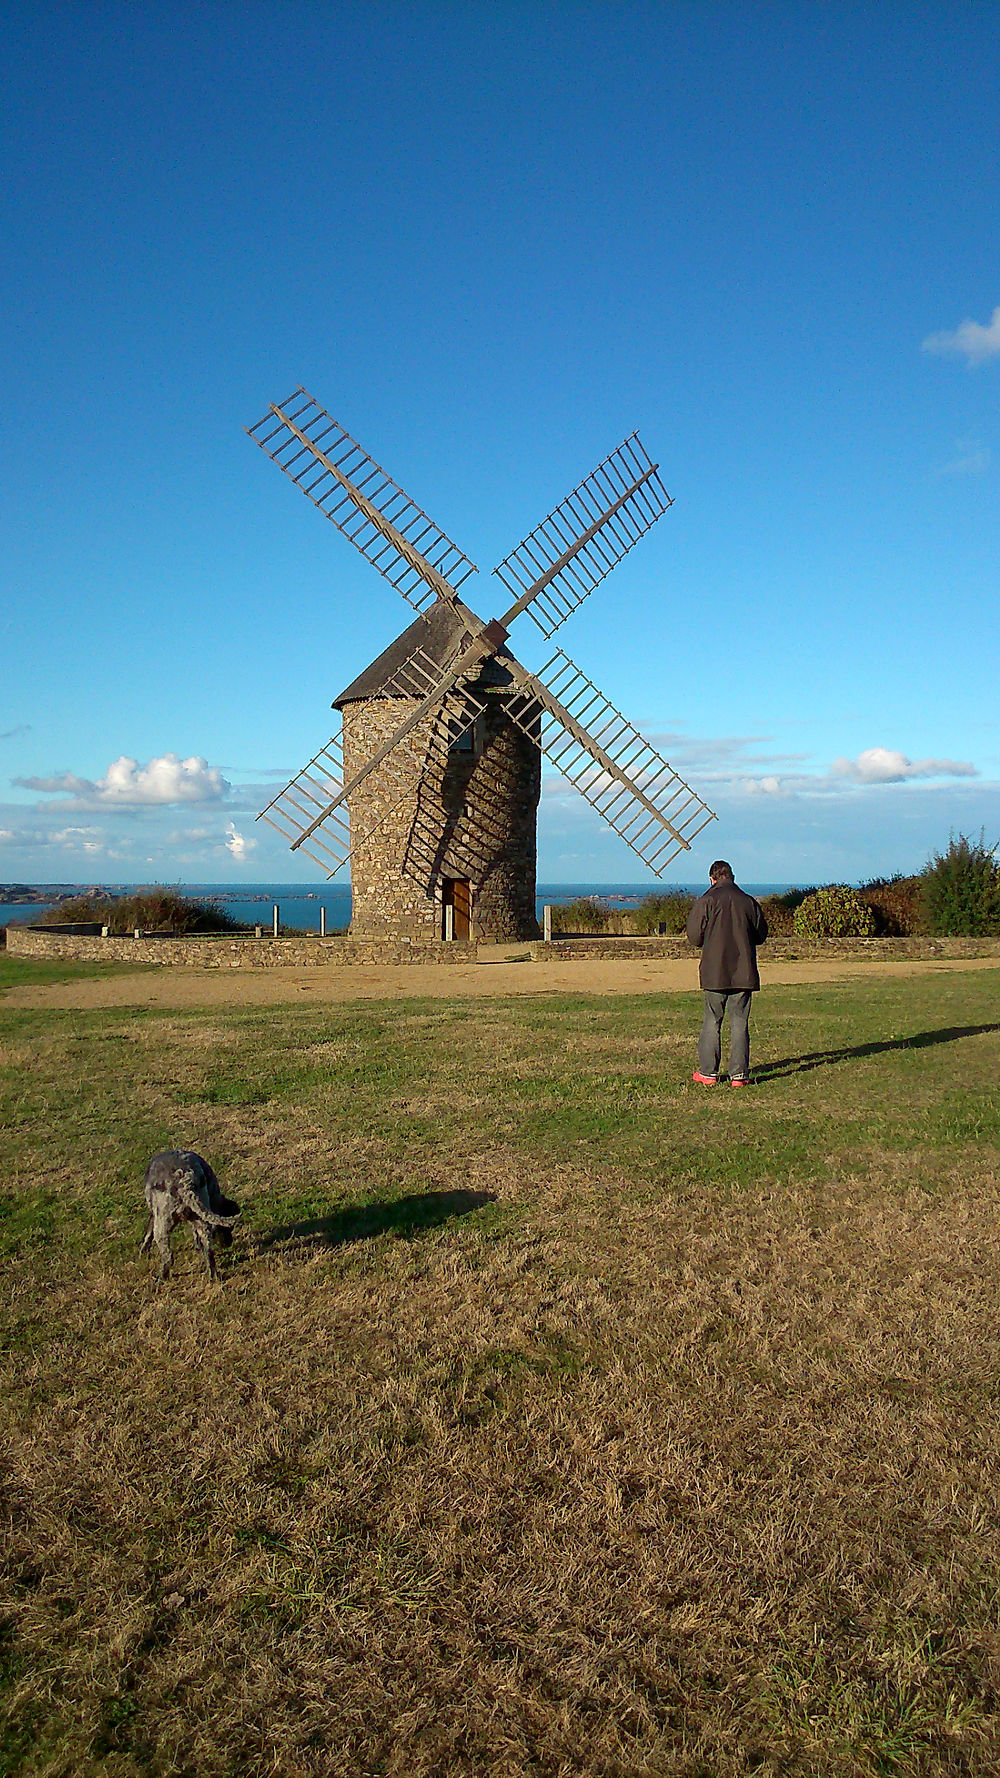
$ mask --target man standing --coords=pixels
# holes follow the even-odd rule
[[[730,1030],[730,1086],[745,1087],[749,1077],[749,1022],[752,994],[760,988],[755,947],[767,938],[768,926],[758,902],[736,886],[731,866],[721,859],[710,866],[710,889],[694,902],[686,927],[688,940],[701,949],[700,983],[704,993],[704,1018],[698,1046],[698,1065],[692,1077],[697,1084],[716,1086],[721,1054],[721,1024],[727,1012]]]

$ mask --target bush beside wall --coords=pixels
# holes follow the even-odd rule
[[[946,852],[934,856],[922,876],[922,909],[927,931],[935,935],[985,936],[1000,933],[1000,867],[995,859],[999,843],[988,848],[982,830],[978,842],[963,835],[951,838]]]
[[[961,835],[952,838],[946,851],[931,858],[921,874],[872,879],[855,889],[845,885],[828,885],[762,897],[761,904],[772,939],[797,936],[905,938],[1000,935],[1000,868],[996,857],[998,846],[988,847],[982,834],[977,842]],[[582,898],[553,909],[553,932],[568,936],[656,936],[662,924],[669,935],[682,934],[694,897],[670,891],[650,894],[633,911],[603,908],[599,898]]]
[[[847,885],[832,885],[817,890],[804,898],[794,913],[793,930],[796,936],[816,938],[867,937],[875,933],[875,920],[872,911],[863,901],[857,891]]]
[[[246,929],[215,903],[195,901],[169,889],[149,889],[130,896],[110,897],[91,892],[85,893],[63,902],[42,916],[37,924],[55,928],[90,923],[108,927],[111,935],[130,935],[136,930],[153,933],[186,934],[239,932]]]
[[[918,936],[926,933],[922,901],[922,875],[906,876],[896,875],[889,879],[874,879],[862,885],[859,892],[861,898],[871,910],[875,920],[875,931],[877,936]]]

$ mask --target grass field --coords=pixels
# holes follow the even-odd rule
[[[691,1085],[697,996],[376,1002],[203,1013],[0,1011],[2,1080],[3,1562],[0,1773],[44,1775],[488,1775],[492,1778],[734,1778],[734,1774],[996,1774],[1000,1761],[1000,970],[768,991],[756,1002],[756,1086],[742,1094]],[[180,1144],[203,1151],[246,1214],[213,1290],[180,1236],[174,1278],[161,1290],[135,1252],[145,1219],[139,1182],[150,1153]]]

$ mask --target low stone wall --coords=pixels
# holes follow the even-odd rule
[[[759,951],[760,961],[820,960],[833,957],[904,959],[936,957],[958,959],[1000,955],[1000,940],[951,937],[801,939],[790,937],[780,937],[768,941]],[[635,938],[626,936],[621,938],[610,937],[561,939],[531,946],[532,956],[570,960],[581,957],[643,959],[696,957],[698,953],[681,937]]]
[[[810,939],[787,937],[770,938],[758,953],[764,967],[768,961],[819,960],[836,957],[904,959],[909,958],[950,958],[954,959],[1000,956],[1000,938],[927,937]],[[582,958],[639,960],[697,958],[697,952],[680,936],[638,938],[627,936],[567,937],[530,945],[532,959],[572,961]]]
[[[12,925],[7,927],[7,950],[14,956],[96,962],[110,961],[218,969],[264,969],[319,966],[415,964],[437,963],[449,965],[476,962],[477,946],[468,942],[410,943],[406,941],[307,936],[281,938],[227,935],[174,938],[145,934],[138,938],[71,935],[53,928],[34,928]]]
[[[7,927],[7,949],[13,956],[97,962],[112,961],[197,968],[264,969],[355,965],[464,964],[477,962],[479,949],[475,942],[411,942],[401,939],[375,939],[305,935],[282,938],[226,935],[174,938],[145,934],[138,937],[102,937],[57,929],[14,925]],[[1000,956],[1000,939],[948,938],[854,938],[810,940],[785,937],[769,940],[760,952],[761,962],[828,959],[832,957],[957,959]],[[536,961],[697,959],[684,937],[567,937],[526,944],[525,949]]]
[[[758,954],[765,960],[768,955],[780,960],[817,959],[832,956],[885,958],[899,960],[910,958],[921,959],[970,959],[983,957],[1000,956],[1000,938],[940,937],[883,937],[805,940],[792,937],[770,939]]]

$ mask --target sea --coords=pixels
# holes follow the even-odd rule
[[[271,927],[274,907],[278,907],[281,926],[306,931],[320,931],[321,912],[325,907],[327,931],[347,927],[351,914],[351,884],[316,884],[263,882],[243,884],[197,883],[158,885],[195,900],[215,902],[241,924]],[[603,907],[616,910],[634,907],[648,895],[670,893],[701,893],[708,884],[687,885],[652,881],[638,884],[578,882],[537,884],[536,909],[539,922],[545,905],[559,905],[579,898],[592,897]],[[0,904],[0,928],[12,922],[31,923],[58,903],[54,900]],[[757,896],[785,892],[795,886],[785,883],[742,884],[748,892]],[[149,888],[150,884],[101,884],[102,888],[114,894],[126,894]],[[37,886],[64,892],[79,885],[53,884]]]

